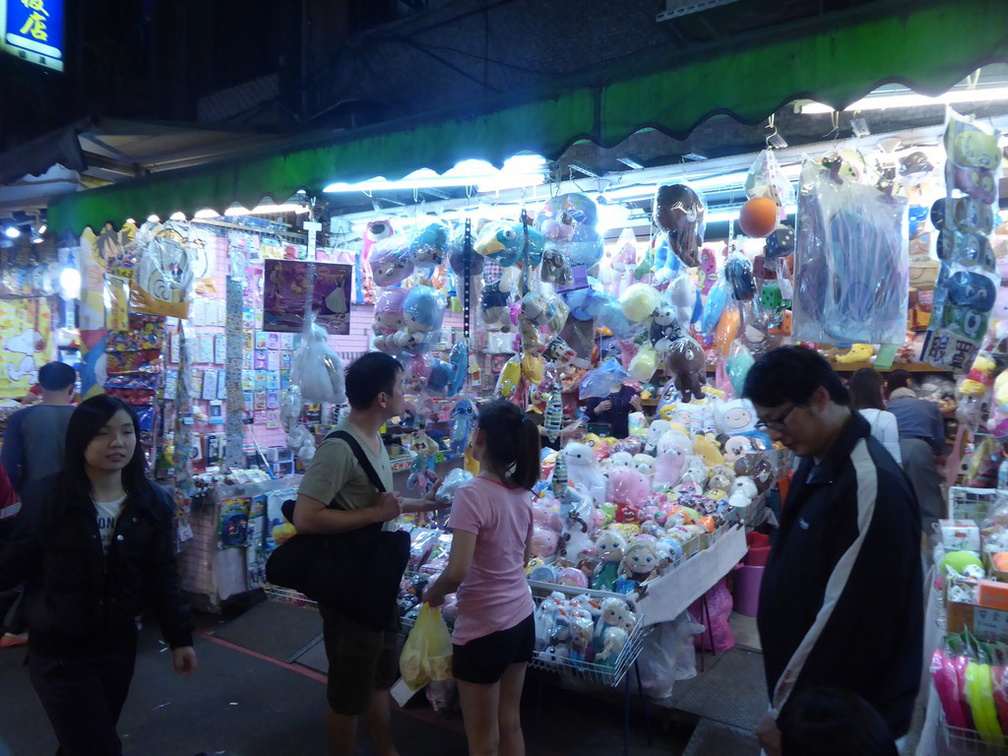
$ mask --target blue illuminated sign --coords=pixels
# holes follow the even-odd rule
[[[0,0],[0,49],[26,61],[58,71],[64,71],[64,0]]]

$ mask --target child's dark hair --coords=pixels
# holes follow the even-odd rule
[[[71,415],[66,431],[64,468],[60,476],[60,485],[57,490],[65,492],[71,491],[79,498],[87,498],[91,491],[91,484],[85,469],[85,451],[101,430],[119,410],[126,412],[132,422],[136,441],[134,453],[121,473],[122,484],[125,491],[130,494],[138,493],[145,484],[145,473],[146,461],[141,443],[138,417],[132,408],[119,399],[104,394],[100,394],[82,402]]]
[[[781,737],[781,751],[783,756],[845,756],[855,754],[862,756],[898,756],[895,739],[886,722],[875,708],[855,692],[832,687],[816,687],[804,690],[786,704],[778,720]]]
[[[350,405],[354,410],[366,410],[370,408],[376,397],[383,392],[391,394],[398,376],[403,370],[402,364],[390,355],[380,352],[369,352],[356,359],[346,370],[345,381],[346,396]]]
[[[485,466],[504,481],[530,491],[540,477],[540,436],[538,426],[515,405],[507,401],[498,400],[480,405],[478,428],[484,432],[487,454],[483,461]]]
[[[886,409],[883,397],[883,388],[885,381],[881,374],[870,368],[861,368],[851,377],[848,388],[851,396],[850,406],[854,409],[872,408],[882,410]]]

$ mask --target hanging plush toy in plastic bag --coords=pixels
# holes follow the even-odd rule
[[[998,132],[967,120],[948,110],[944,141],[947,156],[945,176],[947,197],[932,208],[931,217],[939,231],[937,247],[941,267],[933,298],[932,312],[921,360],[965,371],[972,364],[987,333],[990,317],[996,303],[1000,280],[997,262],[988,235],[997,208],[1001,158]]]
[[[137,233],[138,262],[131,287],[131,308],[138,312],[182,318],[188,318],[189,301],[193,280],[193,273],[185,239],[175,226],[145,223]]]
[[[798,210],[793,316],[793,332],[797,340],[825,343],[876,343],[900,345],[905,341],[909,286],[909,269],[906,200],[857,182],[835,157],[819,163],[808,161],[803,165]]]
[[[657,190],[653,204],[653,221],[665,234],[670,249],[682,263],[689,267],[696,267],[699,263],[699,250],[703,242],[706,226],[706,202],[702,196],[687,184],[676,184],[669,186],[660,186]],[[671,269],[663,276],[656,263],[655,274],[659,279],[671,277]]]
[[[294,358],[291,375],[291,384],[300,386],[303,400],[310,403],[323,402],[342,404],[346,401],[344,368],[341,359],[328,343],[328,334],[323,328],[315,323],[315,312],[310,312],[306,318],[301,344]]]

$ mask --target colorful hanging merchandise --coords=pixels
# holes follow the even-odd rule
[[[965,371],[973,363],[988,329],[990,315],[996,303],[1000,281],[996,259],[989,239],[998,205],[998,183],[1000,176],[1001,150],[998,144],[1000,133],[967,121],[949,109],[944,140],[946,152],[946,197],[933,205],[931,217],[939,232],[937,247],[941,267],[934,295],[930,324],[921,358],[925,362]]]
[[[853,342],[896,345],[904,344],[908,298],[909,272],[906,199],[859,181],[865,173],[847,165],[848,156],[832,155],[820,162],[806,161],[802,169],[798,206],[793,313],[793,333],[796,340],[830,344]]]
[[[131,307],[138,312],[182,318],[188,318],[189,303],[193,282],[193,274],[188,247],[188,224],[179,224],[172,221],[166,224],[146,222],[137,232],[135,237],[137,260],[131,288]]]

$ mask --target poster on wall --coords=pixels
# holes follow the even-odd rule
[[[38,368],[50,360],[51,350],[51,313],[48,301],[44,298],[29,298],[17,300],[8,300],[0,310],[0,399],[21,399],[36,381]]]
[[[312,306],[317,315],[316,322],[332,335],[347,335],[349,331],[349,306],[351,298],[352,267],[348,265],[271,259],[266,259],[264,273],[264,311],[263,327],[265,331],[298,333],[303,329],[309,281],[313,281]]]

